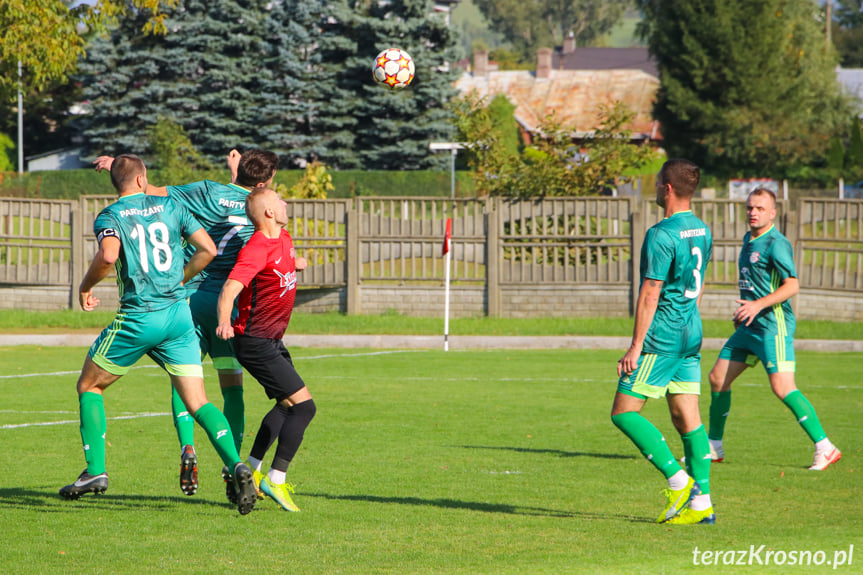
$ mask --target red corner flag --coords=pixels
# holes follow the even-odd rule
[[[442,249],[442,256],[447,254],[450,248],[451,235],[452,225],[451,218],[447,218],[446,223],[445,233],[445,237]]]

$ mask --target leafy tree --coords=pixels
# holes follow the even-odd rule
[[[856,68],[863,67],[863,1],[842,0],[841,2],[834,1],[832,10],[833,20],[831,30],[831,37],[839,55],[840,63],[844,68]]]
[[[827,167],[837,173],[841,173],[844,163],[844,159],[846,151],[844,146],[840,138],[835,136],[830,139],[830,143],[827,154]]]
[[[178,4],[176,0],[98,0],[94,3],[76,2],[69,0],[7,0],[0,3],[0,28],[3,37],[0,43],[0,93],[7,95],[18,88],[18,61],[22,64],[24,86],[41,89],[53,81],[65,79],[74,69],[78,60],[84,53],[86,31],[100,29],[120,16],[127,16],[139,10],[147,15],[141,23],[142,31],[164,32],[162,8]]]
[[[205,159],[193,145],[183,127],[169,117],[159,117],[156,123],[146,129],[147,139],[152,160],[152,167],[163,170],[166,181],[187,181],[193,178],[193,174],[197,170],[213,169],[212,163]]]
[[[501,144],[509,154],[517,154],[521,146],[521,140],[519,132],[519,127],[514,115],[516,108],[504,94],[498,94],[489,102],[488,109],[494,125],[500,136],[500,140]]]
[[[859,119],[855,117],[852,121],[851,126],[849,142],[844,160],[844,167],[855,169],[858,173],[863,172],[863,133],[861,133],[861,123]]]
[[[573,141],[572,134],[574,127],[563,127],[552,115],[543,119],[537,131],[536,142],[522,153],[514,152],[505,145],[503,132],[490,106],[474,94],[454,102],[455,121],[462,141],[467,143],[467,161],[473,170],[478,193],[485,194],[523,197],[552,196],[576,196],[597,194],[628,179],[628,174],[651,161],[655,155],[651,148],[630,143],[630,133],[624,128],[633,116],[623,103],[601,108],[598,120],[599,126],[592,135],[579,144]]]
[[[638,0],[645,17],[642,30],[660,72],[661,83],[654,108],[669,155],[687,157],[718,176],[761,175],[783,178],[798,166],[822,163],[831,135],[838,133],[851,111],[842,95],[835,77],[835,54],[826,47],[823,31],[814,17],[818,7],[809,0]]]
[[[15,170],[14,165],[7,152],[7,150],[14,149],[15,145],[11,138],[4,133],[0,132],[0,175],[4,172],[9,172]],[[0,181],[2,181],[2,176],[0,176]]]
[[[553,46],[562,41],[571,31],[579,44],[587,45],[595,39],[610,31],[620,20],[631,1],[627,0],[544,0],[532,2],[526,2],[522,0],[475,0],[476,4],[491,24],[494,30],[500,32],[525,59],[532,60],[535,56],[537,48]]]
[[[498,69],[502,71],[511,70],[528,70],[533,71],[536,67],[536,54],[534,53],[527,56],[521,52],[516,52],[502,48],[498,48],[489,52],[489,59],[497,62]]]
[[[326,199],[328,193],[335,190],[332,177],[324,164],[318,161],[307,163],[303,177],[293,186],[289,189],[286,188],[279,193],[282,197],[294,199]]]

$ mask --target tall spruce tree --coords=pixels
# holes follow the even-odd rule
[[[456,94],[452,84],[458,73],[449,63],[457,59],[459,50],[454,30],[448,28],[442,15],[435,13],[431,0],[353,1],[330,2],[331,14],[321,38],[322,66],[321,92],[325,99],[317,113],[315,125],[326,148],[320,159],[337,168],[396,169],[445,168],[449,159],[429,151],[429,142],[451,138],[450,113],[444,104]],[[375,84],[371,76],[371,66],[378,52],[391,46],[406,50],[415,61],[416,75],[410,87],[396,92]]]
[[[823,30],[815,18],[818,8],[811,0],[638,0],[645,17],[643,31],[660,72],[661,85],[653,113],[660,122],[665,147],[671,155],[686,156],[717,175],[766,175],[783,178],[795,165],[823,163],[830,136],[839,132],[851,112],[841,93],[834,73],[836,54],[826,46]]]
[[[293,166],[303,161],[312,161],[323,153],[320,136],[314,134],[312,126],[314,118],[322,103],[317,85],[318,70],[321,64],[321,53],[317,48],[321,29],[325,16],[325,2],[321,0],[279,0],[271,4],[266,12],[264,24],[268,55],[261,65],[265,72],[260,78],[263,102],[257,114],[258,133],[262,142],[266,142],[268,147],[279,154],[285,166]]]
[[[83,122],[83,135],[91,153],[147,152],[143,132],[162,116],[171,118],[186,130],[193,144],[211,160],[221,160],[230,148],[267,147],[279,148],[284,140],[278,140],[272,130],[262,130],[260,126],[274,121],[273,116],[292,116],[285,110],[275,111],[267,105],[281,98],[290,103],[289,94],[296,84],[285,82],[277,97],[271,93],[275,75],[284,73],[284,69],[274,70],[273,60],[285,64],[293,60],[283,57],[267,38],[261,35],[265,29],[268,3],[264,0],[187,0],[177,7],[166,10],[167,33],[163,36],[145,35],[140,30],[148,15],[144,13],[121,22],[109,35],[93,42],[81,67],[84,96],[90,101],[93,111]]]

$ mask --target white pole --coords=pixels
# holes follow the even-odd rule
[[[445,231],[445,235],[443,249],[445,261],[445,310],[444,333],[444,351],[448,351],[449,314],[450,286],[451,249],[451,218],[447,218],[444,223]]]
[[[19,174],[23,174],[24,170],[23,157],[23,109],[22,86],[22,68],[21,61],[18,60],[18,130],[18,168]]]
[[[838,185],[839,199],[844,199],[844,182],[843,178],[839,177]]]
[[[450,288],[450,272],[451,252],[448,250],[445,256],[445,312],[444,335],[444,351],[448,351],[449,314]],[[447,243],[449,244],[451,240],[447,239]]]
[[[451,198],[455,199],[455,169],[457,150],[456,148],[453,148],[451,152]]]

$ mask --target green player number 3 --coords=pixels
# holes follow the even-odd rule
[[[697,261],[695,269],[692,271],[695,281],[695,288],[692,290],[684,290],[684,296],[689,299],[694,299],[698,297],[702,288],[702,279],[701,270],[703,263],[703,257],[700,248],[696,246],[691,249],[691,254],[696,257]]]

